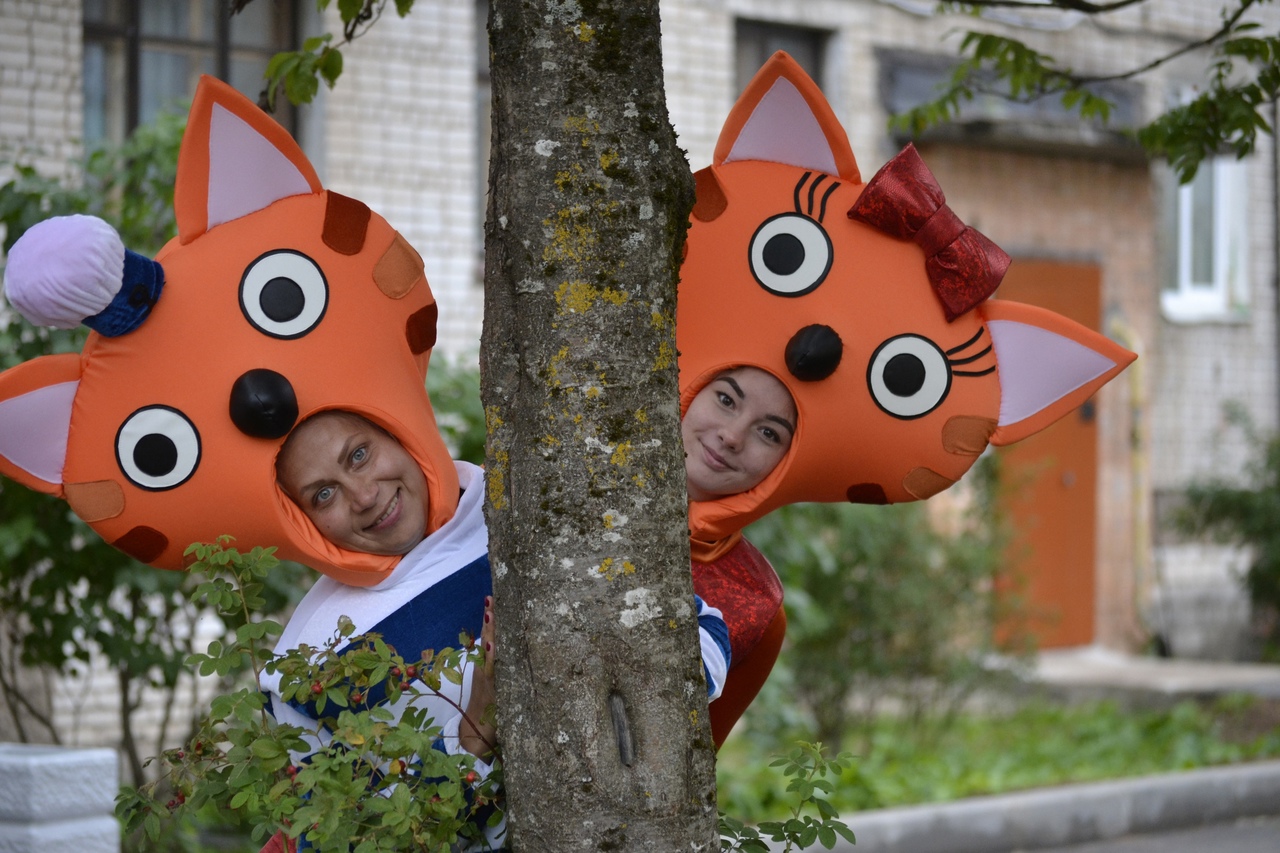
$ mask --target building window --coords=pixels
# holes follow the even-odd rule
[[[296,0],[254,0],[235,16],[230,14],[230,0],[83,0],[84,47],[85,141],[121,140],[141,124],[151,123],[160,111],[183,110],[201,74],[209,74],[226,81],[256,102],[263,88],[263,74],[271,55],[298,45]],[[274,117],[290,130],[294,130],[294,114],[283,97]]]
[[[1231,156],[1219,156],[1204,161],[1189,184],[1177,185],[1171,175],[1168,180],[1170,202],[1165,205],[1167,243],[1164,284],[1161,296],[1162,309],[1165,317],[1178,323],[1229,319],[1242,316],[1248,307],[1247,250],[1249,238],[1247,207],[1246,164]]]
[[[820,87],[823,83],[825,49],[830,33],[824,30],[769,22],[739,19],[735,23],[736,75],[737,91],[742,91],[769,57],[778,50],[786,50]]]

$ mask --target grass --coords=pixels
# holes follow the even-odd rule
[[[946,725],[934,720],[915,721],[902,717],[880,717],[864,738],[851,733],[844,748],[855,755],[854,765],[836,781],[831,803],[843,814],[866,809],[933,802],[1060,784],[1111,779],[1280,757],[1280,701],[1228,696],[1207,705],[1186,701],[1164,711],[1126,711],[1109,702],[1072,706],[1030,703],[1004,713],[962,714]],[[752,822],[780,817],[788,796],[768,765],[770,758],[783,752],[796,738],[787,740],[736,735],[720,751],[718,771],[720,809],[728,814]]]

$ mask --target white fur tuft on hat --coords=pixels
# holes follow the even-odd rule
[[[15,244],[8,255],[4,284],[6,298],[27,320],[37,325],[66,329],[74,328],[87,318],[105,310],[122,286],[125,252],[121,238],[111,226],[97,217],[78,214],[52,218],[30,228]]]

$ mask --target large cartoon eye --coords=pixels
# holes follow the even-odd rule
[[[293,339],[305,335],[319,323],[326,311],[328,294],[327,283],[319,267],[307,256],[292,250],[278,250],[261,255],[245,270],[240,287],[240,300],[242,311],[251,324],[260,331],[270,336],[283,339]]]
[[[945,355],[939,347],[928,339],[914,335],[902,335],[887,340],[873,353],[868,370],[868,384],[873,398],[879,407],[889,414],[902,419],[918,418],[935,409],[948,395],[951,383],[951,371]]]
[[[133,413],[121,426],[116,436],[116,455],[119,466],[129,480],[141,488],[154,491],[168,490],[180,485],[194,473],[200,461],[201,447],[199,435],[193,424],[178,410],[158,405],[144,408]]]
[[[783,213],[770,218],[763,223],[753,235],[749,249],[751,271],[758,282],[769,291],[782,296],[800,296],[813,290],[821,284],[830,270],[833,257],[831,240],[821,225],[811,218],[793,213]]]

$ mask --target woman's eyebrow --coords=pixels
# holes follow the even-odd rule
[[[781,416],[773,415],[767,415],[766,419],[777,423],[786,427],[790,433],[794,435],[794,427],[791,422]]]
[[[722,376],[720,379],[730,385],[736,394],[741,399],[745,399],[745,395],[741,387],[732,376]]]

